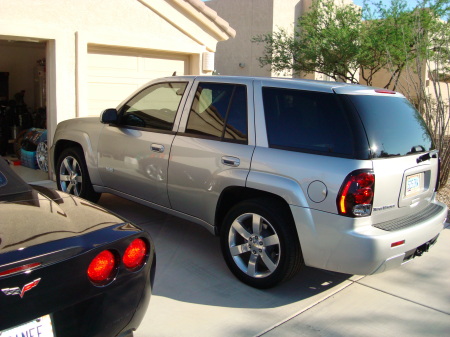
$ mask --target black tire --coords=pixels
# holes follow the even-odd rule
[[[101,194],[94,191],[89,175],[86,163],[81,149],[76,147],[70,147],[72,148],[65,149],[58,158],[56,169],[56,180],[58,189],[64,192],[72,194],[93,202],[97,202],[100,198]]]
[[[264,199],[254,199],[242,202],[233,207],[225,216],[221,230],[221,247],[224,258],[229,268],[236,277],[243,282],[253,287],[262,289],[272,287],[293,277],[303,265],[303,259],[297,233],[289,208],[278,200]]]

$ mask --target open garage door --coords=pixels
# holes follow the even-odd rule
[[[98,116],[100,112],[107,108],[111,108],[115,107],[124,99],[139,87],[151,80],[156,78],[170,76],[175,72],[179,75],[189,74],[189,55],[170,53],[155,53],[139,50],[133,50],[93,46],[88,46],[88,105],[89,115],[94,116]]]

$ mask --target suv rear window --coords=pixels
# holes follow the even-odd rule
[[[403,156],[419,152],[424,152],[434,149],[433,142],[427,127],[423,119],[420,114],[406,98],[365,95],[348,95],[349,100],[354,104],[362,120],[368,139],[372,154],[372,158],[384,158],[398,156]]]
[[[263,99],[269,147],[296,151],[354,158],[364,156],[361,152],[363,148],[367,149],[367,141],[356,132],[361,129],[361,123],[347,113],[336,94],[320,92],[264,87],[263,92]],[[356,141],[356,137],[364,141]]]

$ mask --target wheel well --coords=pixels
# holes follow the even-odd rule
[[[215,219],[216,235],[220,234],[220,229],[222,225],[222,221],[229,210],[235,205],[243,201],[252,199],[261,198],[269,199],[279,207],[283,209],[291,218],[292,216],[289,206],[285,199],[275,194],[264,191],[249,188],[241,187],[229,187],[223,191],[219,199],[218,205],[216,210]]]
[[[56,145],[54,150],[53,157],[53,169],[56,170],[56,167],[58,159],[60,155],[65,149],[73,147],[77,147],[81,149],[82,151],[82,146],[78,143],[73,141],[67,140],[59,140]]]

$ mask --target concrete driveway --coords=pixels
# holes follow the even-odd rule
[[[333,273],[308,268],[291,280],[273,289],[263,291],[251,288],[239,282],[228,270],[222,258],[218,239],[199,226],[109,194],[103,194],[99,204],[133,221],[150,232],[156,245],[157,259],[156,279],[152,298],[143,322],[134,337],[193,336],[200,337],[235,336],[450,336],[450,228],[444,229],[437,243],[430,252],[398,269],[377,275],[363,277]]]

